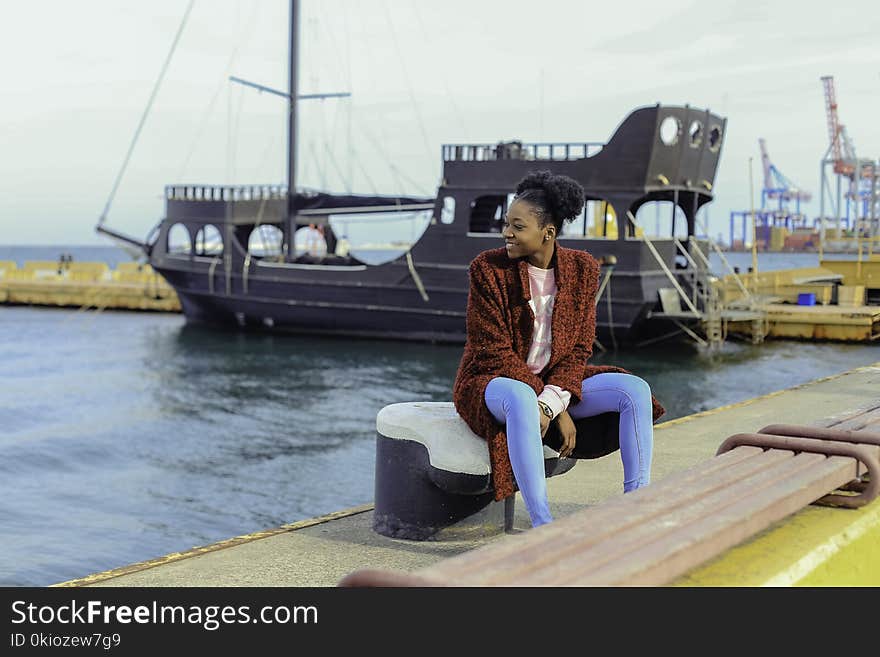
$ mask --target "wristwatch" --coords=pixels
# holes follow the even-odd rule
[[[538,401],[538,404],[541,409],[542,413],[546,416],[551,420],[555,417],[552,410],[548,404],[542,401]]]

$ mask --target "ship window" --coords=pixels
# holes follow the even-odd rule
[[[637,226],[636,231],[636,237],[647,235],[651,237],[657,237],[664,238],[672,233],[672,220],[670,212],[667,208],[668,201],[648,201],[639,206],[635,214]]]
[[[189,255],[192,251],[192,245],[190,233],[185,225],[181,223],[175,223],[168,232],[167,251],[172,254],[184,254]]]
[[[671,203],[671,229],[670,227],[671,236],[678,239],[684,243],[688,240],[688,221],[683,209],[674,203]]]
[[[501,218],[503,213],[506,196],[502,195],[489,195],[485,196],[480,196],[471,202],[471,210],[469,226],[469,232],[486,233],[500,233],[502,228],[502,222]]]
[[[294,251],[296,256],[306,256],[322,258],[326,256],[328,247],[324,233],[323,226],[318,224],[309,224],[308,226],[304,226],[297,229],[294,234]],[[254,230],[252,237],[257,233]]]
[[[433,218],[433,210],[399,211],[354,213],[329,215],[329,223],[341,240],[344,235],[350,255],[362,264],[378,265],[398,259],[415,245],[427,229]],[[335,253],[340,256],[338,241]]]
[[[585,203],[581,211],[573,220],[564,222],[562,228],[561,236],[585,236],[587,233],[588,222],[587,221],[587,207],[588,203]]]
[[[223,240],[219,229],[213,225],[206,225],[197,232],[195,243],[195,251],[196,255],[204,256],[219,255],[223,253]]]
[[[659,136],[662,143],[668,146],[674,145],[678,142],[682,127],[679,118],[672,116],[667,116],[660,124]]]
[[[722,135],[720,126],[715,125],[711,129],[709,133],[708,141],[710,150],[714,152],[720,148],[721,138]]]
[[[256,227],[251,232],[248,241],[248,252],[253,255],[260,257],[281,255],[283,251],[283,232],[278,226],[267,224]]]
[[[443,206],[441,210],[441,222],[444,224],[449,224],[453,223],[455,214],[455,207],[456,205],[454,197],[450,196],[445,196],[443,199]]]
[[[697,148],[701,145],[703,137],[703,126],[700,121],[694,120],[691,124],[689,130],[689,142],[691,147]]]
[[[618,234],[617,227],[616,213],[612,205],[607,201],[603,199],[589,199],[585,202],[584,211],[584,221],[582,229],[585,236],[592,238],[605,239],[617,239]]]

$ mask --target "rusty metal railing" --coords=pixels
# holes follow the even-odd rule
[[[794,425],[776,424],[764,428],[754,434],[737,434],[726,439],[718,449],[718,455],[741,445],[750,445],[765,448],[789,450],[795,453],[806,453],[850,457],[865,466],[869,478],[868,483],[862,480],[860,471],[850,478],[845,472],[840,476],[846,480],[837,484],[836,489],[859,492],[859,495],[827,494],[813,501],[817,504],[855,508],[860,507],[875,499],[880,491],[880,465],[876,447],[880,447],[880,434],[809,427]]]

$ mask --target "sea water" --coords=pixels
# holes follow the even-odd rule
[[[372,502],[376,414],[386,404],[412,400],[449,401],[461,346],[250,334],[188,326],[180,314],[0,306],[0,585],[45,586],[198,546]],[[759,346],[729,340],[720,352],[709,353],[687,343],[666,342],[636,350],[596,353],[592,362],[621,365],[646,378],[667,409],[666,420],[736,402],[880,361],[878,345],[771,341]],[[101,260],[112,266],[129,258],[124,252],[103,247],[0,247],[0,260],[50,260],[68,252],[76,260]],[[759,268],[817,266],[816,254],[760,254]],[[746,272],[750,254],[725,254]]]

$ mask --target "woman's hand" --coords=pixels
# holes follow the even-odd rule
[[[540,429],[541,437],[544,437],[549,426],[551,421],[551,419],[546,415],[544,413],[539,404],[538,409],[540,424]]]
[[[563,411],[556,419],[562,440],[562,444],[559,450],[560,457],[569,457],[576,445],[576,428],[572,419],[567,411]]]

